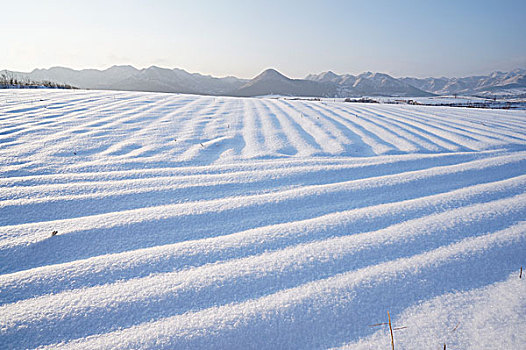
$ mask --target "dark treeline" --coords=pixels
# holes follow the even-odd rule
[[[11,88],[50,88],[69,89],[73,89],[77,88],[68,84],[62,84],[50,81],[34,81],[27,78],[18,78],[12,75],[3,72],[0,76],[0,88],[4,89]]]

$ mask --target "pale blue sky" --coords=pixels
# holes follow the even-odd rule
[[[24,71],[55,66],[104,69],[116,64],[131,64],[138,68],[155,65],[220,76],[233,75],[250,79],[266,68],[272,67],[291,77],[300,78],[308,74],[331,70],[336,72],[357,74],[366,71],[386,72],[395,76],[463,76],[526,66],[526,1],[436,1],[270,1],[169,1],[153,0],[136,1],[19,0],[1,2],[0,40],[4,48],[0,58],[0,69]]]

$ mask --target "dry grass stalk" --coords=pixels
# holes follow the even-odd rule
[[[384,323],[379,323],[371,325],[368,326],[370,327],[375,327],[384,325],[388,325],[388,323],[386,322]]]
[[[394,350],[394,340],[393,331],[392,327],[391,322],[389,311],[387,311],[388,316],[389,326],[391,338],[391,344],[392,350]]]

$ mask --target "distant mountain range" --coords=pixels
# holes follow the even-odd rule
[[[484,95],[521,94],[526,97],[526,69],[516,69],[510,72],[494,72],[486,76],[473,76],[461,78],[427,78],[423,79],[411,78],[401,78],[400,80],[419,89],[441,95],[461,94]]]
[[[404,96],[411,97],[457,94],[464,95],[498,96],[502,95],[526,97],[526,69],[518,69],[508,72],[495,72],[486,76],[475,76],[459,78],[395,78],[387,74],[367,72],[356,76],[348,74],[338,75],[330,71],[318,74],[311,74],[303,79],[291,79],[273,69],[266,70],[251,80],[232,77],[217,78],[196,73],[189,73],[181,69],[167,69],[154,66],[143,69],[137,69],[131,66],[114,66],[105,70],[86,69],[77,70],[61,67],[55,67],[48,69],[36,69],[29,73],[2,71],[19,78],[37,81],[49,81],[89,89],[164,92],[212,95],[241,96],[247,97],[252,96],[277,95],[315,97]]]
[[[336,96],[340,97],[373,96],[411,96],[415,97],[422,96],[432,96],[433,92],[420,89],[413,86],[400,79],[394,78],[386,74],[380,73],[374,73],[368,72],[355,76],[348,74],[342,75],[338,75],[330,71],[315,75],[308,75],[305,79],[331,85],[336,88]]]

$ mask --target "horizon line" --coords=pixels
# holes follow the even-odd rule
[[[21,71],[5,69],[6,68],[0,70],[1,71],[16,73],[29,74],[37,70],[50,70],[54,68],[63,68],[75,71],[94,70],[102,72],[115,67],[130,67],[139,71],[155,68],[170,70],[181,70],[189,74],[197,74],[214,78],[234,78],[242,80],[250,80],[255,78],[264,72],[270,70],[274,70],[288,78],[292,79],[305,80],[306,77],[310,75],[319,75],[325,73],[332,73],[341,76],[349,75],[354,76],[359,76],[363,74],[372,73],[386,74],[394,78],[414,78],[418,79],[435,78],[435,79],[446,78],[450,79],[457,78],[462,78],[482,76],[488,76],[494,73],[505,73],[520,70],[526,70],[526,67],[518,67],[508,70],[493,70],[484,74],[467,75],[459,76],[448,76],[444,75],[440,76],[435,76],[417,77],[408,75],[404,76],[396,76],[390,73],[379,71],[374,72],[369,70],[357,74],[347,73],[339,73],[335,72],[331,69],[317,73],[310,73],[300,78],[294,78],[282,73],[281,71],[273,67],[267,67],[251,78],[241,78],[234,75],[216,76],[211,74],[207,74],[199,72],[191,72],[183,68],[175,67],[164,67],[154,64],[149,66],[139,67],[139,68],[131,64],[114,64],[106,68],[73,68],[65,66],[55,65],[44,68],[37,67],[32,69],[31,71]]]

